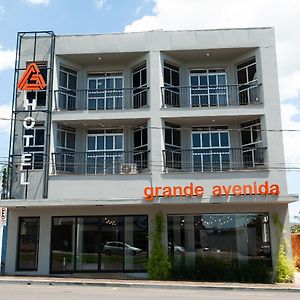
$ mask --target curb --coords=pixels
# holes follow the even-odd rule
[[[31,279],[27,280],[22,278],[22,279],[0,279],[0,284],[12,284],[35,285],[40,285],[61,286],[65,285],[70,286],[84,286],[107,287],[113,287],[136,288],[146,288],[169,289],[186,289],[195,290],[199,289],[220,290],[232,290],[265,291],[292,292],[300,293],[300,287],[294,287],[290,286],[286,287],[282,286],[250,286],[223,284],[218,285],[206,284],[195,284],[191,283],[185,284],[181,284],[179,283],[175,284],[165,283],[167,284],[155,283],[148,282],[150,283],[126,282],[104,282],[77,280],[72,281],[62,280],[39,280]]]

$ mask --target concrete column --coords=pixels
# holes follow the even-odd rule
[[[162,131],[163,123],[160,117],[161,95],[160,88],[157,88],[162,86],[162,72],[160,52],[158,51],[151,51],[149,54],[149,64],[150,70],[149,83],[150,89],[149,93],[150,105],[150,112],[151,118],[148,124],[151,128],[150,129],[149,143],[150,153],[149,157],[150,159],[149,163],[151,168],[153,184],[156,182],[158,185],[161,180],[161,175],[163,163],[162,154],[162,149],[164,144]]]

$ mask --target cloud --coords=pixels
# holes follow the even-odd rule
[[[0,18],[4,15],[5,11],[5,8],[4,3],[0,2]]]
[[[186,29],[200,29],[248,27],[275,26],[277,42],[277,51],[281,98],[283,100],[298,96],[300,91],[300,57],[299,53],[300,45],[300,20],[299,16],[300,6],[300,0],[289,0],[288,4],[281,0],[206,0],[154,0],[155,4],[152,15],[144,16],[132,22],[124,28],[124,32],[133,32],[157,29],[171,30]]]
[[[95,0],[94,3],[95,1],[95,6],[100,9],[101,8],[103,7],[106,1],[107,0]]]
[[[300,116],[300,108],[294,104],[290,103],[285,103],[281,105],[282,122],[284,130],[299,130],[297,131],[284,131],[283,136],[284,145],[285,151],[285,158],[287,165],[293,163],[299,165],[300,159],[300,153],[299,149],[300,145],[300,123],[292,119]]]
[[[2,71],[7,69],[14,68],[15,58],[15,50],[3,50],[3,48],[0,44],[0,71]]]
[[[3,133],[8,134],[10,133],[10,129],[11,123],[9,119],[11,118],[11,105],[6,104],[2,104],[1,106],[0,104],[0,132]],[[6,120],[3,120],[4,119]]]
[[[48,5],[50,2],[50,0],[24,0],[27,4],[32,5]]]

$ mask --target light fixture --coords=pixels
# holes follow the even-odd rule
[[[206,52],[205,55],[207,57],[209,57],[211,54],[212,53]]]
[[[99,56],[98,58],[97,56],[97,60],[101,61],[102,59],[103,61],[103,57]]]

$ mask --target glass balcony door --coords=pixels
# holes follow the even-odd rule
[[[87,155],[86,174],[113,174],[120,173],[123,155],[123,133],[115,133],[110,130],[102,131],[104,133],[88,133],[87,138]]]
[[[190,76],[190,105],[193,107],[228,106],[228,98],[227,83],[226,74],[224,69],[217,69],[215,70],[192,70]]]
[[[228,131],[196,131],[192,133],[192,144],[193,152],[192,150],[193,170],[194,172],[213,171],[222,171],[228,169],[230,164],[229,143],[229,135]]]
[[[95,76],[88,78],[87,108],[89,110],[98,110],[121,109],[124,107],[123,102],[123,75],[119,74],[111,75],[104,74],[100,76]]]

